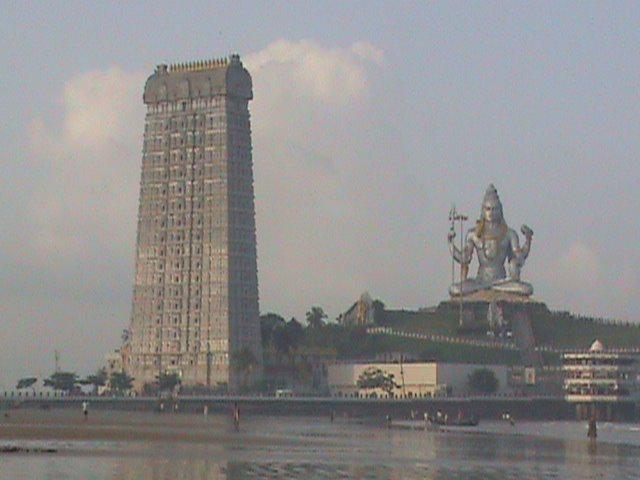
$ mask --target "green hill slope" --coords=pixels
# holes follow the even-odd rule
[[[561,348],[587,349],[596,338],[602,341],[606,348],[626,348],[635,347],[640,348],[640,324],[620,323],[593,318],[575,316],[567,312],[556,312],[550,311],[546,307],[536,309],[536,313],[531,318],[533,332],[537,345]],[[426,310],[417,311],[395,310],[385,310],[378,318],[378,324],[402,331],[433,335],[458,336],[458,315],[454,310],[443,308],[437,308]],[[487,339],[482,329],[473,333],[465,333],[465,337],[470,338]]]

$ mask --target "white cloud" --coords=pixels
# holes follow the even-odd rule
[[[359,42],[351,46],[328,48],[307,40],[296,42],[278,40],[260,51],[247,55],[243,60],[253,78],[254,99],[251,105],[256,185],[256,199],[262,308],[272,308],[301,315],[311,303],[345,306],[368,285],[367,273],[357,266],[367,262],[366,244],[375,228],[369,215],[354,200],[354,195],[375,196],[375,182],[364,182],[363,173],[370,170],[370,160],[361,146],[377,143],[369,138],[367,129],[372,125],[370,110],[371,93],[383,56],[382,52],[367,42]]]
[[[118,343],[118,331],[126,326],[130,305],[136,217],[144,111],[141,96],[145,75],[114,67],[80,74],[69,79],[64,86],[58,122],[34,118],[27,132],[28,147],[23,171],[30,173],[13,194],[15,218],[3,249],[7,261],[4,265],[0,293],[0,314],[8,327],[8,335],[0,339],[1,362],[10,366],[6,377],[48,372],[53,349],[62,349],[66,367],[83,372],[98,365],[106,351]]]
[[[600,274],[599,261],[597,255],[593,249],[579,240],[572,244],[564,255],[560,258],[559,267],[559,279],[567,288],[591,287],[598,284]]]
[[[604,274],[597,252],[594,248],[580,240],[575,240],[559,258],[553,255],[545,260],[544,273],[538,278],[538,282],[535,286],[539,295],[538,299],[549,304],[553,309],[567,310],[577,313],[589,315],[609,315],[603,307],[602,286],[601,278]]]
[[[244,58],[244,62],[252,73],[258,89],[261,82],[269,86],[268,91],[264,90],[260,93],[277,98],[282,94],[287,94],[293,99],[307,99],[343,106],[347,102],[360,100],[368,93],[367,74],[367,64],[380,64],[384,53],[367,42],[359,42],[348,48],[325,48],[309,40],[293,42],[282,39],[268,45],[265,49],[248,55]]]
[[[383,65],[384,61],[384,52],[370,43],[365,41],[361,41],[354,43],[351,47],[351,51],[355,54],[366,60],[372,61],[378,65]]]
[[[132,123],[133,119],[138,119],[141,109],[141,89],[145,77],[144,73],[128,73],[116,66],[105,70],[96,70],[81,74],[68,81],[64,89],[64,100],[65,112],[64,131],[66,140],[80,146],[99,147],[109,147],[106,143],[126,144],[140,137],[140,123]]]
[[[133,250],[129,244],[132,238],[140,163],[139,157],[144,110],[140,100],[140,92],[145,76],[138,72],[128,73],[116,67],[105,70],[96,70],[73,77],[65,84],[63,98],[64,115],[61,126],[45,124],[40,118],[33,120],[29,131],[30,153],[29,166],[46,176],[26,202],[25,227],[33,234],[25,236],[28,242],[13,246],[27,253],[26,262],[40,265],[89,257],[101,248],[105,254]]]

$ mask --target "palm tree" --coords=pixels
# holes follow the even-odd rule
[[[128,375],[124,372],[113,372],[110,377],[109,382],[111,389],[112,389],[120,393],[130,390],[133,386],[134,378]]]
[[[38,379],[35,377],[26,377],[28,378],[23,378],[19,380],[16,386],[16,389],[21,390],[27,388],[32,388],[32,390],[35,396],[35,388],[33,388],[35,384],[36,384]]]
[[[52,388],[55,390],[60,390],[69,393],[75,388],[79,381],[77,374],[70,372],[55,372],[48,378],[43,381],[44,385]]]
[[[87,376],[82,382],[84,384],[93,385],[94,394],[97,394],[99,387],[106,385],[108,378],[107,372],[105,368],[100,368],[102,369],[97,370],[95,374]]]
[[[324,321],[327,317],[327,316],[322,308],[318,306],[312,306],[310,310],[306,314],[306,320],[309,326],[314,329],[320,328],[324,325]]]
[[[179,385],[181,382],[180,376],[176,372],[172,373],[164,373],[159,376],[159,391],[173,391],[177,385]]]

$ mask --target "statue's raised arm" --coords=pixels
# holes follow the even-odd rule
[[[533,231],[526,225],[522,225],[521,231],[525,238],[525,242],[521,248],[517,233],[513,230],[509,229],[510,247],[510,252],[508,256],[509,263],[508,267],[507,276],[508,280],[513,281],[520,281],[520,272],[525,263],[530,251],[533,233]]]
[[[518,236],[514,233],[514,240],[512,243],[512,258],[515,259],[520,266],[523,266],[529,254],[531,247],[533,232],[530,227],[526,225],[522,225],[521,232],[525,236],[525,241],[522,247],[520,247],[519,242]]]
[[[451,230],[447,237],[450,251],[455,261],[463,265],[468,265],[471,261],[473,257],[473,242],[471,238],[471,231],[467,236],[465,243],[462,250],[455,245],[455,241],[456,235],[455,231]]]

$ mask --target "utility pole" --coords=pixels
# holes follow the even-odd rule
[[[60,354],[58,350],[55,350],[54,353],[54,372],[57,373],[60,371],[59,360],[60,362]]]
[[[449,214],[449,219],[451,223],[450,232],[455,233],[455,220],[457,213],[455,204],[452,204]],[[451,284],[453,285],[455,281],[455,257],[452,253],[451,274]]]
[[[403,397],[406,398],[405,381],[403,365],[403,356],[401,353],[400,358],[400,372],[401,376],[402,386]]]
[[[206,357],[207,361],[206,370],[206,374],[207,388],[210,389],[211,387],[211,365],[212,357],[210,341],[209,339],[207,342],[207,352]]]

